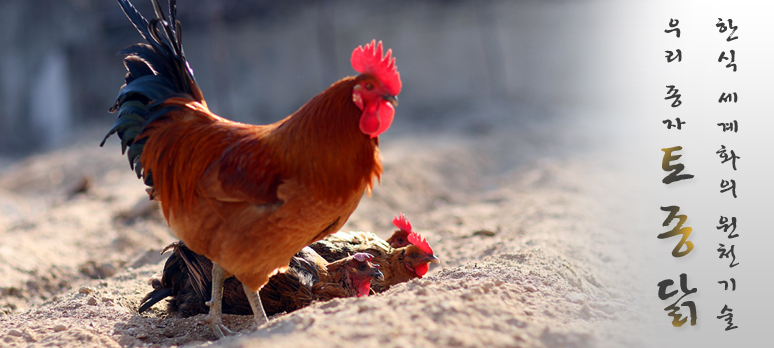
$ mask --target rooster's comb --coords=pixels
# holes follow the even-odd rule
[[[411,230],[407,238],[410,243],[416,246],[425,253],[429,255],[433,255],[433,251],[426,239],[419,234]]]
[[[399,94],[402,86],[399,73],[395,64],[395,58],[391,58],[392,50],[388,49],[384,58],[382,55],[383,50],[382,41],[377,42],[373,39],[371,43],[355,48],[351,57],[351,62],[353,69],[362,74],[367,73],[373,75],[381,81],[391,95],[396,96]]]
[[[361,262],[370,261],[373,257],[374,256],[368,253],[360,252],[355,254],[354,253],[353,258],[357,261]]]
[[[412,227],[409,221],[403,213],[400,213],[399,215],[394,218],[392,222],[396,227],[402,231],[407,232],[407,233],[412,231]]]

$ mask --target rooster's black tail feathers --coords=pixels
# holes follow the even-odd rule
[[[118,113],[117,120],[100,145],[112,134],[117,133],[121,141],[123,154],[129,147],[128,158],[131,166],[137,173],[138,177],[144,176],[146,185],[153,186],[153,180],[149,173],[144,173],[139,160],[146,139],[137,139],[147,125],[174,108],[160,106],[166,99],[177,96],[186,96],[198,101],[203,101],[202,94],[195,82],[194,75],[185,58],[181,43],[181,25],[176,19],[176,0],[169,0],[169,18],[165,17],[158,0],[152,0],[156,18],[147,21],[128,0],[118,0],[124,12],[142,36],[149,43],[139,43],[126,48],[118,53],[126,55],[124,63],[127,70],[125,85],[121,87],[115,103],[109,111]]]
[[[151,307],[156,303],[168,297],[174,297],[183,291],[193,290],[198,298],[206,300],[210,298],[211,278],[212,263],[204,257],[195,253],[186,247],[182,241],[178,241],[167,246],[162,252],[163,253],[171,249],[172,253],[167,260],[164,266],[161,279],[154,279],[151,284],[154,290],[146,295],[141,301],[141,305],[138,310],[140,314]],[[178,309],[174,308],[173,312]]]

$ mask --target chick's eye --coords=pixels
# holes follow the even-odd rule
[[[368,90],[372,90],[374,87],[375,86],[371,83],[366,83],[365,87],[367,91]]]

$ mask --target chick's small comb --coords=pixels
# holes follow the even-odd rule
[[[420,248],[424,252],[431,255],[433,254],[433,251],[426,239],[419,234],[413,231],[411,224],[404,214],[401,213],[393,219],[393,224],[402,231],[408,232],[407,240],[412,244]]]
[[[368,44],[355,48],[351,57],[351,63],[354,70],[362,74],[367,73],[373,75],[381,81],[391,95],[396,96],[399,94],[402,87],[402,83],[400,79],[400,75],[395,64],[395,58],[391,58],[392,50],[388,49],[385,56],[382,56],[383,49],[382,40],[377,43],[374,39]]]
[[[373,257],[373,255],[366,253],[361,252],[353,255],[353,258],[357,261],[361,262],[370,261]]]
[[[417,233],[411,230],[407,238],[410,243],[416,246],[421,250],[429,255],[433,255],[433,251],[429,244],[424,237]]]
[[[398,229],[403,231],[406,232],[410,232],[412,231],[412,227],[409,221],[403,213],[400,213],[399,215],[394,218],[392,222]]]

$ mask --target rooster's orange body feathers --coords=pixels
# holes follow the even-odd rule
[[[357,48],[352,55],[352,65],[361,75],[340,79],[288,117],[270,125],[249,125],[227,120],[210,112],[185,58],[180,40],[181,25],[176,19],[176,1],[170,0],[168,18],[156,0],[152,1],[157,18],[148,21],[126,0],[118,0],[125,13],[147,42],[123,49],[127,74],[112,110],[119,117],[106,137],[117,132],[133,168],[149,187],[151,197],[159,200],[168,223],[174,233],[193,251],[213,260],[213,306],[207,320],[215,333],[222,336],[225,329],[221,321],[220,297],[224,276],[234,275],[253,293],[249,298],[253,309],[261,308],[260,300],[255,293],[276,273],[286,269],[292,257],[305,246],[339,230],[357,206],[364,192],[369,191],[382,172],[378,149],[378,135],[390,127],[401,86],[400,77],[390,50],[383,58],[381,41]],[[266,319],[262,309],[256,316],[259,323]]]

